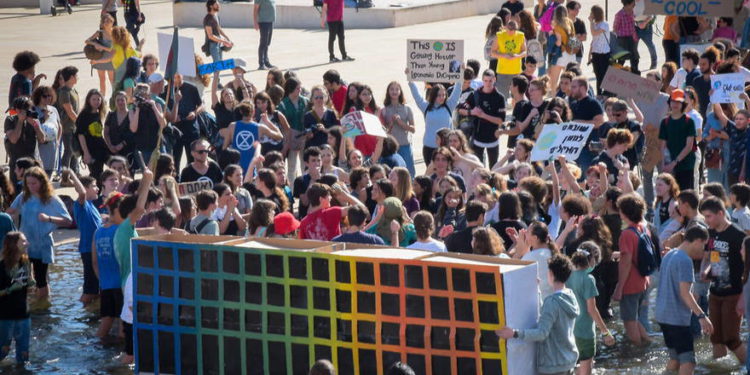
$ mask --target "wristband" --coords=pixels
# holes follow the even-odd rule
[[[518,338],[519,336],[519,331],[517,330],[513,330],[513,338]]]
[[[702,313],[698,315],[697,318],[698,320],[702,319],[707,318],[706,314],[704,313]]]
[[[605,337],[612,336],[611,332],[608,329],[607,331],[602,333],[602,337]]]

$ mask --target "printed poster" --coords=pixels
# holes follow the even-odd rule
[[[731,17],[735,16],[734,6],[735,0],[645,0],[645,10],[643,14],[687,16],[720,17],[724,16]]]
[[[362,111],[355,111],[343,116],[340,121],[344,131],[344,136],[351,138],[365,134],[382,138],[386,138],[387,134],[384,129],[379,118],[375,115]]]
[[[739,95],[744,92],[745,81],[743,75],[740,73],[731,73],[727,74],[715,74],[711,76],[711,86],[713,90],[713,93],[710,98],[711,103],[735,103],[739,104],[743,103],[743,100],[739,98]]]

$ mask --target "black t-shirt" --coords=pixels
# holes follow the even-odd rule
[[[280,197],[276,193],[275,191],[271,193],[268,197],[263,194],[263,192],[256,188],[255,184],[246,183],[242,185],[250,194],[253,200],[253,202],[257,202],[259,199],[263,199],[268,200],[272,202],[276,205],[275,212],[277,214],[282,212],[282,205]]]
[[[85,112],[81,112],[76,121],[76,136],[83,135],[90,154],[96,161],[106,161],[109,155],[109,152],[103,137],[103,125],[99,113]]]
[[[687,36],[692,36],[696,35],[695,33],[700,27],[697,17],[679,17],[678,20],[680,31],[680,36],[686,37]]]
[[[537,108],[538,115],[531,119],[531,120],[521,134],[525,139],[535,140],[535,134],[536,126],[538,126],[542,115],[551,101],[545,99],[539,106],[536,106],[530,101],[521,102],[522,106],[518,110],[518,114],[514,116],[515,120],[519,122],[525,121],[527,117],[534,108]],[[514,111],[515,114],[515,108]]]
[[[569,102],[574,121],[577,120],[590,121],[594,119],[595,117],[604,113],[602,106],[597,100],[588,95],[580,100],[575,100],[569,97]],[[588,160],[593,159],[594,155],[589,149],[589,146],[591,142],[597,135],[595,131],[591,131],[584,147],[581,152],[579,159],[587,153]]]
[[[466,100],[466,104],[469,109],[476,107],[481,108],[488,116],[499,117],[504,120],[505,116],[505,97],[495,88],[489,93],[485,93],[481,88],[474,91]],[[497,124],[488,121],[477,117],[475,121],[476,126],[474,135],[474,139],[479,142],[488,143],[496,142],[498,139],[494,132],[499,128]]]
[[[305,174],[294,179],[293,186],[293,197],[298,198],[305,194],[312,182],[312,178],[309,174]],[[298,209],[300,218],[304,218],[307,214],[308,206],[303,204],[301,199]]]
[[[134,135],[135,141],[135,149],[144,152],[152,152],[156,147],[158,141],[159,125],[156,115],[152,107],[144,105],[139,109],[138,124],[138,128]]]
[[[574,22],[574,32],[576,36],[580,34],[586,35],[587,32],[585,23],[581,19],[576,17],[575,21]],[[582,57],[583,55],[583,48],[584,50],[583,43],[581,48],[576,55],[578,57]]]
[[[34,158],[37,144],[36,134],[33,126],[27,122],[17,126],[23,126],[20,137],[16,143],[12,144],[7,137],[8,132],[15,129],[18,117],[15,114],[6,118],[4,126],[4,130],[6,135],[6,146],[9,156],[13,161],[23,157],[29,157]]]
[[[524,9],[524,5],[522,1],[518,1],[514,3],[509,1],[506,1],[502,6],[501,8],[506,8],[510,11],[512,16],[514,16],[519,13]]]
[[[180,182],[188,182],[203,181],[207,179],[211,181],[214,185],[222,182],[223,178],[223,174],[222,171],[217,163],[211,160],[208,161],[209,167],[205,174],[201,174],[193,168],[192,163],[187,165],[182,171],[180,175]]]
[[[27,299],[27,286],[24,286],[19,289],[0,297],[0,320],[16,320],[29,318],[29,311]],[[8,272],[4,260],[0,260],[0,290],[5,290],[15,283],[23,285],[28,285],[30,278],[30,267],[28,263],[23,266],[11,275]]]
[[[191,137],[188,139],[197,139],[200,135],[199,127],[196,119],[190,120],[185,119],[189,113],[193,112],[202,105],[202,100],[201,95],[196,87],[190,83],[184,82],[179,89],[180,93],[182,96],[178,108],[178,114],[181,120],[174,125],[182,132],[184,136]],[[172,100],[170,99],[169,109],[173,107]]]
[[[700,104],[699,112],[703,118],[706,118],[706,114],[708,107],[710,103],[710,91],[712,90],[710,77],[705,79],[703,75],[693,79],[692,86],[696,91]]]
[[[471,254],[473,253],[473,249],[471,245],[473,237],[472,232],[477,226],[469,227],[462,230],[454,232],[447,237],[444,242],[448,252],[464,253]]]
[[[228,110],[223,104],[217,103],[213,108],[216,120],[216,123],[219,129],[223,129],[228,127],[232,122],[241,120],[242,118],[241,114],[237,108],[232,111]]]
[[[623,154],[627,159],[631,167],[634,168],[639,163],[639,154],[645,145],[645,138],[642,131],[642,127],[640,123],[628,119],[626,122],[619,123],[607,122],[601,125],[598,131],[598,137],[602,139],[606,139],[608,132],[612,129],[628,129],[635,137],[635,133],[639,133],[638,139],[633,146],[626,150]]]
[[[118,153],[121,155],[127,155],[133,151],[135,142],[133,133],[130,131],[129,124],[129,117],[126,113],[121,123],[117,122],[117,111],[113,111],[108,114],[105,123],[105,129],[108,129],[110,140],[113,145],[116,146],[125,141],[125,147]]]
[[[515,228],[519,233],[521,229],[525,229],[528,227],[520,220],[501,220],[492,224],[491,227],[496,230],[502,239],[506,250],[510,249],[513,244],[513,240],[506,232],[506,228]]]
[[[718,296],[728,296],[742,294],[742,277],[744,266],[741,254],[742,243],[746,235],[736,224],[730,224],[728,228],[722,232],[718,233],[714,229],[709,230],[709,240],[707,246],[707,250],[712,252],[714,251],[718,252],[717,256],[713,254],[709,254],[709,259],[717,262],[711,262],[711,283],[710,290],[711,294]]]
[[[673,198],[670,197],[667,201],[667,202],[660,201],[658,213],[660,220],[661,223],[666,223],[669,219],[670,218],[669,207]]]
[[[596,165],[599,163],[604,163],[607,167],[609,175],[610,184],[615,185],[617,184],[619,173],[619,171],[616,167],[612,158],[603,150],[599,155],[594,158],[591,165]],[[626,157],[622,155],[618,155],[617,158],[621,163],[628,161]]]

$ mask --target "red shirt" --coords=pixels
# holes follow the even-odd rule
[[[623,287],[623,294],[633,294],[642,292],[646,290],[648,285],[648,277],[642,276],[638,270],[638,237],[630,228],[622,231],[619,240],[619,248],[622,256],[623,255],[630,253],[632,256],[630,271]],[[648,234],[648,231],[640,224],[636,227],[639,232]]]
[[[347,86],[342,84],[338,90],[334,91],[331,95],[331,100],[336,111],[339,117],[344,114],[344,106],[346,101],[347,95]]]
[[[373,154],[377,145],[378,139],[377,137],[370,135],[364,134],[355,137],[354,142],[354,147],[361,152],[365,156],[369,157]],[[373,110],[366,108],[365,112],[372,114],[375,114]],[[349,112],[353,112],[357,110],[355,107],[352,107]]]
[[[344,0],[324,0],[323,3],[328,5],[327,9],[326,20],[327,22],[338,21],[342,21],[343,17],[344,7]]]
[[[308,214],[301,220],[299,229],[299,239],[309,239],[325,241],[329,241],[341,234],[340,223],[343,216],[343,212],[342,207],[336,206],[325,209],[321,209]]]

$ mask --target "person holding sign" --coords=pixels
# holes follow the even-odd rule
[[[445,87],[441,84],[434,85],[429,89],[426,101],[422,95],[416,85],[411,79],[410,69],[408,67],[405,71],[412,95],[418,107],[425,117],[425,131],[423,139],[423,150],[422,154],[425,161],[432,160],[432,155],[438,146],[437,141],[437,132],[443,128],[451,128],[452,120],[452,112],[455,108],[461,95],[461,90],[453,90],[450,97],[446,101],[447,93]],[[455,83],[459,88],[462,83],[463,76],[459,76],[459,80]]]
[[[522,73],[522,58],[526,56],[526,45],[524,33],[517,32],[517,26],[516,21],[511,20],[506,27],[496,34],[496,40],[491,49],[491,56],[497,58],[496,79],[495,86],[500,94],[504,97],[508,97],[512,78]]]

